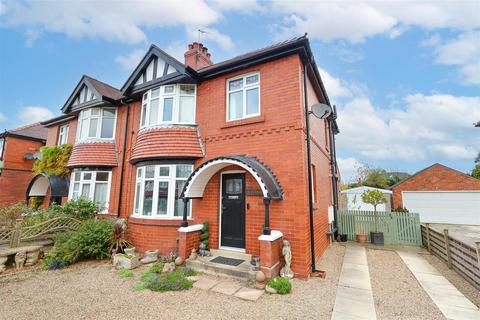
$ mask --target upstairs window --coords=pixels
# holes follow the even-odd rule
[[[252,73],[231,79],[227,81],[227,121],[235,120],[252,117],[260,115],[260,73]]]
[[[143,96],[142,102],[141,123],[141,128],[145,127],[164,124],[195,124],[196,86],[188,84],[176,84],[174,85],[166,85],[147,91]]]
[[[2,138],[0,138],[0,160],[4,159],[3,158],[3,153],[4,143],[4,139]]]
[[[83,197],[95,202],[99,207],[101,212],[107,212],[109,204],[109,195],[111,183],[111,171],[84,171],[74,170],[71,177],[70,189],[69,200],[76,199]]]
[[[64,125],[59,128],[58,145],[60,146],[66,144],[68,139],[69,126],[68,125]]]
[[[113,139],[115,132],[116,112],[116,108],[92,108],[81,111],[79,117],[78,126],[77,141],[92,139]]]

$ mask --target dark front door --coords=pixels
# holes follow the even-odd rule
[[[242,173],[234,173],[230,174],[222,174],[222,189],[221,212],[221,246],[240,248],[245,248],[245,175]]]

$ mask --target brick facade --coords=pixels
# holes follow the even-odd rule
[[[458,171],[440,164],[435,164],[421,171],[404,181],[392,187],[393,197],[393,204],[394,208],[401,207],[403,206],[402,191],[445,191],[468,190],[480,190],[480,180],[474,178]]]

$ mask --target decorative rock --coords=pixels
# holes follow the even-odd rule
[[[140,261],[142,264],[146,264],[150,263],[155,262],[158,260],[158,256],[159,250],[157,249],[155,250],[149,250],[145,251],[145,255],[144,256]]]
[[[265,288],[265,290],[266,292],[271,294],[275,294],[277,293],[276,289],[273,288],[267,285]]]
[[[195,282],[199,280],[199,276],[189,276],[185,278],[190,281]]]
[[[25,266],[27,266],[27,267],[35,265],[37,262],[40,254],[40,250],[36,250],[36,251],[27,252],[26,257]]]
[[[282,253],[284,257],[285,261],[285,265],[280,271],[280,275],[289,279],[292,279],[294,276],[294,274],[290,267],[292,259],[292,256],[291,249],[289,241],[285,240],[283,240],[283,244]]]
[[[2,273],[6,268],[5,263],[7,262],[8,258],[8,256],[0,256],[0,273]]]
[[[262,271],[258,271],[256,274],[256,278],[257,282],[264,283],[266,279],[266,275]]]
[[[135,247],[131,247],[129,248],[125,248],[124,251],[125,254],[130,256],[134,256],[136,255],[135,252]]]
[[[175,267],[175,262],[168,262],[170,263],[166,263],[163,268],[162,273],[169,273],[174,271],[176,266]]]
[[[194,260],[197,259],[197,254],[195,249],[192,249],[191,253],[188,259],[190,260]]]
[[[174,260],[176,266],[179,266],[183,264],[184,261],[180,256],[176,258],[175,261]]]
[[[15,256],[15,268],[17,269],[21,269],[24,267],[25,261],[27,257],[27,255],[25,251],[19,251],[21,252],[17,252]]]
[[[128,257],[124,254],[116,254],[113,258],[113,265],[118,269],[124,268],[130,270],[135,268],[139,266],[141,264],[140,263],[137,256],[133,255],[134,256],[128,256]]]

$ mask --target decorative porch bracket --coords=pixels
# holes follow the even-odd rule
[[[270,235],[271,233],[270,225],[269,220],[269,207],[271,200],[271,198],[269,197],[264,197],[263,200],[265,208],[265,218],[263,232],[264,235]]]

